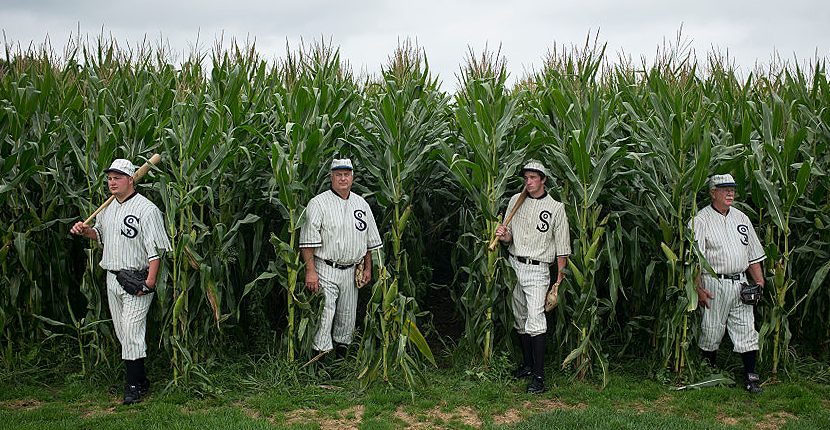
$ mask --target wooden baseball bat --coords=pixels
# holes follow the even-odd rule
[[[133,177],[135,183],[139,180],[148,172],[152,165],[156,165],[161,161],[161,156],[157,153],[152,155],[148,161],[137,170]],[[96,215],[102,211],[105,208],[114,200],[115,196],[111,195],[108,199],[95,210],[84,222],[84,224],[89,225]]]
[[[524,188],[517,199],[516,203],[511,211],[505,219],[502,225],[507,225],[512,219],[525,200],[527,196],[527,192],[526,188]],[[499,240],[498,236],[494,236],[488,247],[489,251],[494,251],[496,248]]]

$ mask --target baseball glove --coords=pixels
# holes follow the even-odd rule
[[[741,300],[744,304],[751,305],[757,305],[761,298],[762,294],[762,287],[758,284],[751,284],[742,283],[741,286],[740,296]]]
[[[355,284],[356,288],[360,289],[364,286],[363,279],[364,266],[364,262],[362,259],[355,267],[354,277],[355,279]]]
[[[555,308],[558,303],[558,291],[559,283],[556,283],[551,286],[546,296],[545,304],[544,308],[546,312],[550,312]]]
[[[148,275],[148,269],[141,270],[121,270],[116,273],[116,278],[118,282],[126,292],[132,295],[136,295],[140,292],[146,294],[154,292],[153,289],[148,288],[145,282]]]

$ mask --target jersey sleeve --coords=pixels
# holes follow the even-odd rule
[[[749,231],[748,256],[749,264],[752,264],[760,262],[766,259],[765,252],[761,244],[754,227],[750,222],[749,224],[750,226]]]
[[[701,255],[705,255],[706,251],[704,229],[703,222],[699,218],[699,216],[696,216],[689,220],[688,224],[688,228],[692,230],[694,237],[694,244],[698,249]]]
[[[322,212],[317,199],[312,199],[306,208],[305,213],[305,220],[302,224],[300,233],[299,248],[317,248],[322,246],[322,238],[321,234],[322,222]]]
[[[382,247],[382,243],[373,213],[367,204],[368,224],[368,228],[366,237],[367,241],[366,245],[368,251],[378,249]]]
[[[562,256],[569,256],[571,253],[571,244],[568,219],[564,208],[564,204],[559,204],[553,214],[555,248],[557,257]]]
[[[160,258],[161,253],[171,250],[171,244],[166,232],[161,211],[157,207],[153,206],[147,215],[143,217],[145,220],[142,226],[143,244],[147,256],[148,262]]]

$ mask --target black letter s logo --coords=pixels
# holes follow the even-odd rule
[[[123,222],[123,226],[121,229],[121,235],[122,235],[128,238],[134,238],[138,235],[138,231],[139,219],[133,215],[129,215],[124,218]]]
[[[741,243],[744,245],[748,245],[748,235],[749,227],[746,225],[741,224],[737,226],[737,232],[742,236],[741,239]]]
[[[551,212],[547,211],[542,211],[539,216],[540,223],[536,225],[537,230],[544,233],[548,231],[550,226],[549,221],[551,217]]]
[[[364,215],[365,217],[366,212],[362,210],[355,210],[354,212],[354,216],[356,220],[355,224],[355,228],[359,231],[365,231],[367,228],[367,224],[363,219]]]

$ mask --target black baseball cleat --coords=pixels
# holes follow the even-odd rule
[[[139,388],[137,385],[125,385],[124,398],[122,404],[127,405],[133,404],[138,402],[141,400],[141,396]]]
[[[747,392],[754,394],[758,394],[763,393],[763,389],[760,385],[760,379],[758,375],[754,373],[748,373],[746,377],[745,385],[744,387]]]
[[[548,391],[544,383],[544,378],[540,376],[533,376],[530,382],[527,387],[527,393],[534,394],[540,394]]]
[[[146,378],[143,382],[138,385],[138,388],[140,397],[145,397],[148,395],[150,388],[150,381]]]
[[[522,365],[515,370],[514,370],[512,374],[513,378],[518,379],[526,378],[531,376],[532,375],[532,371],[531,367]]]

